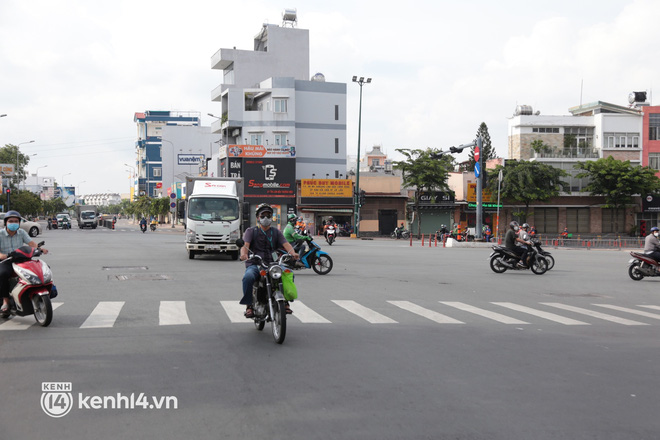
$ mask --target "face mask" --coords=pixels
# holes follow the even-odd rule
[[[265,218],[260,218],[259,221],[260,224],[265,227],[269,227],[272,223],[272,219],[267,217],[263,217]]]
[[[8,223],[7,225],[7,229],[10,231],[15,232],[19,229],[20,225],[17,223]]]
[[[653,232],[654,236],[658,237],[658,236],[660,233],[656,231]]]

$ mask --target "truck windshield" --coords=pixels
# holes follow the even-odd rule
[[[237,200],[221,198],[203,197],[197,197],[189,199],[188,210],[188,218],[192,220],[221,221],[232,221],[238,219],[238,204]]]
[[[92,211],[86,211],[81,213],[81,218],[84,219],[94,219],[95,217],[95,213]]]

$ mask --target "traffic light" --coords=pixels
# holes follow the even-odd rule
[[[646,222],[645,220],[641,220],[640,223],[640,236],[644,237],[645,235],[646,237]]]
[[[453,153],[458,153],[462,152],[465,147],[456,147],[452,146],[451,148],[450,146],[450,152]]]
[[[360,196],[359,200],[360,206],[364,205],[364,204],[366,200],[366,194],[365,190],[361,190],[360,192]]]
[[[10,195],[11,194],[11,190],[10,188],[6,188],[5,192],[6,192],[7,195]]]

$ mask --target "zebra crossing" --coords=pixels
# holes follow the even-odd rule
[[[447,325],[466,325],[488,322],[497,324],[523,326],[527,325],[556,324],[567,326],[587,326],[607,323],[625,326],[645,326],[657,324],[660,319],[660,305],[641,305],[626,307],[610,304],[590,304],[584,307],[554,302],[539,302],[531,306],[507,302],[488,302],[478,306],[458,301],[437,301],[437,307],[429,308],[410,301],[384,301],[378,304],[362,304],[353,300],[330,300],[325,303],[315,303],[317,311],[301,300],[291,303],[295,313],[288,318],[303,324],[345,324],[352,319],[364,323],[377,325],[398,324],[402,321]],[[212,322],[194,315],[192,320],[185,301],[159,301],[158,312],[154,311],[159,326],[173,326],[220,323],[227,320],[231,324],[248,324],[252,322],[243,317],[245,307],[236,301],[220,301],[211,307],[217,306],[217,310],[211,310]],[[127,305],[125,301],[100,301],[87,314],[82,324],[72,326],[83,329],[116,328]],[[0,320],[0,331],[24,330],[37,325],[32,316]],[[53,302],[53,307],[56,311],[53,326],[71,326],[67,314],[67,302]],[[148,317],[142,325],[152,325],[155,317]]]

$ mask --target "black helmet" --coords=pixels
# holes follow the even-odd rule
[[[274,211],[272,207],[269,204],[265,203],[261,203],[263,204],[259,204],[256,209],[256,216],[259,217],[259,215],[262,213],[260,212],[268,211],[272,214]]]
[[[515,230],[519,226],[518,222],[514,221],[511,221],[509,225],[511,229]]]
[[[18,219],[20,224],[21,218],[21,217],[20,213],[14,210],[9,210],[5,215],[4,220],[4,224],[6,225],[8,219],[13,217]]]

